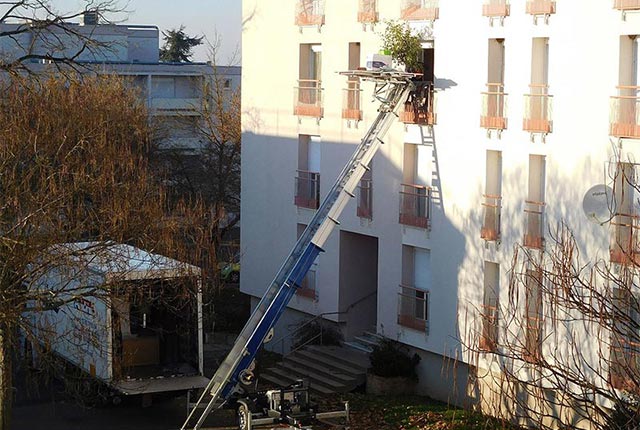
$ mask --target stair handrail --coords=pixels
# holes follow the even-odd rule
[[[290,338],[291,338],[301,330],[316,321],[322,319],[326,316],[334,315],[338,316],[347,312],[333,311],[335,312],[327,312],[321,313],[306,321],[301,325],[296,326],[296,327],[273,342],[276,346],[279,342],[281,345],[281,354],[284,356],[287,356],[296,351],[307,345],[311,342],[315,340],[319,337],[322,338],[322,324],[320,334],[314,336],[302,345],[297,347],[293,350],[290,351],[285,355],[284,350],[285,341]]]
[[[373,296],[377,294],[378,290],[372,292],[357,300],[348,306],[346,310],[342,312],[346,314],[347,314],[354,308],[361,303]]]

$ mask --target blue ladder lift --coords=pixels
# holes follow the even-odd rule
[[[191,411],[180,430],[199,430],[210,413],[219,408],[232,396],[244,394],[244,387],[252,383],[255,357],[262,345],[272,340],[276,323],[322,249],[323,245],[335,226],[339,224],[338,218],[349,200],[354,197],[354,191],[383,140],[394,119],[398,117],[397,111],[406,100],[415,87],[413,82],[414,74],[395,71],[358,71],[340,72],[339,74],[375,83],[374,98],[381,103],[377,116],[356,150],[340,174],[304,232],[300,237],[233,345],[231,350],[214,375]],[[197,413],[206,404],[204,411],[192,428],[190,426]]]

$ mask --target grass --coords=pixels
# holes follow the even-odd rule
[[[374,396],[359,394],[349,394],[343,396],[343,401],[349,401],[351,412],[351,430],[375,429],[380,430],[474,430],[515,429],[515,427],[494,418],[488,417],[476,412],[467,411],[438,402],[426,397],[416,396],[396,397]],[[323,399],[323,410],[335,409],[342,407],[335,400]]]

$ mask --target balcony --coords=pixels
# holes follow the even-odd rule
[[[378,22],[379,16],[377,6],[377,0],[359,0],[358,18],[358,22],[365,24],[372,24]]]
[[[503,130],[507,128],[506,107],[506,101],[507,95],[504,91],[504,85],[500,83],[488,83],[486,92],[481,93],[482,101],[480,125],[484,128],[490,130]]]
[[[425,125],[432,126],[437,123],[437,114],[435,113],[436,103],[436,94],[432,83],[428,82],[417,83],[417,87],[415,91],[411,93],[404,106],[404,110],[400,112],[400,119],[403,123],[408,124]]]
[[[614,0],[614,9],[620,10],[623,11],[640,10],[640,0]]]
[[[319,119],[323,117],[324,112],[322,99],[323,91],[321,87],[321,81],[317,80],[299,80],[298,85],[294,90],[294,115],[305,117],[311,117]]]
[[[343,99],[342,118],[351,121],[361,121],[362,119],[361,96],[362,90],[358,81],[348,81],[348,87],[343,90]]]
[[[626,330],[622,327],[616,327],[612,333],[612,340],[610,348],[609,371],[609,378],[611,386],[615,388],[632,392],[637,394],[640,390],[640,387],[635,376],[640,369],[640,343],[637,334],[629,334],[632,330]],[[629,306],[629,303],[624,303],[623,306]],[[628,321],[627,325],[633,322]],[[622,323],[619,325],[626,325]]]
[[[502,18],[506,17],[510,15],[510,7],[509,0],[485,0],[482,11],[483,16],[491,18]]]
[[[168,116],[170,115],[175,116],[199,116],[202,109],[202,101],[198,98],[152,98],[150,102],[150,110],[153,115]]]
[[[301,284],[299,288],[296,289],[296,296],[301,297],[312,299],[316,299],[316,270],[309,270],[306,275]]]
[[[428,332],[428,302],[429,292],[414,287],[400,284],[398,296],[398,317],[397,321],[398,325],[423,332]]]
[[[302,27],[307,26],[317,26],[319,27],[325,24],[325,15],[324,11],[325,9],[324,0],[298,0],[296,6],[295,25]]]
[[[640,224],[640,217],[636,215],[616,213],[611,224],[614,228],[610,249],[610,262],[627,265],[640,263],[640,245],[638,231]]]
[[[408,21],[436,21],[439,17],[439,0],[403,0],[401,8],[401,19]]]
[[[371,220],[372,218],[372,181],[369,179],[361,179],[360,183],[357,190],[357,217],[363,218]]]
[[[296,206],[303,208],[314,209],[318,209],[320,198],[320,173],[298,170],[295,182],[295,196],[294,201]]]
[[[495,241],[500,239],[501,211],[501,196],[491,195],[483,195],[483,201],[482,205],[484,210],[483,219],[483,225],[481,228],[481,238],[488,241]]]
[[[523,130],[533,133],[539,133],[546,134],[552,132],[552,101],[553,97],[548,94],[548,85],[530,85],[531,93],[524,95],[525,108],[524,109]]]
[[[497,300],[493,300],[491,303],[482,305],[481,312],[482,329],[479,340],[479,347],[481,351],[491,352],[496,350],[498,338],[498,313]]]
[[[431,188],[426,186],[406,184],[401,184],[399,219],[400,224],[426,229],[430,229],[431,211]]]
[[[526,4],[526,12],[531,15],[547,15],[555,14],[556,10],[556,2],[549,0],[528,0]]]
[[[636,86],[618,86],[619,95],[611,98],[610,125],[610,135],[619,138],[631,138],[640,139],[640,87]]]
[[[524,246],[529,248],[538,249],[542,249],[544,242],[544,213],[545,203],[527,200],[525,202],[525,223]]]

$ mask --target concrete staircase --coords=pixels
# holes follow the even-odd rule
[[[366,372],[370,365],[368,354],[362,350],[349,347],[310,345],[287,356],[274,367],[267,369],[259,376],[260,384],[265,388],[286,386],[300,379],[308,379],[310,391],[314,394],[327,395],[337,393],[345,393],[353,390],[365,382]]]
[[[360,351],[364,353],[369,354],[373,351],[373,347],[379,343],[384,337],[372,332],[364,332],[361,336],[356,336],[353,340],[348,342],[344,342],[344,345],[355,350]]]

